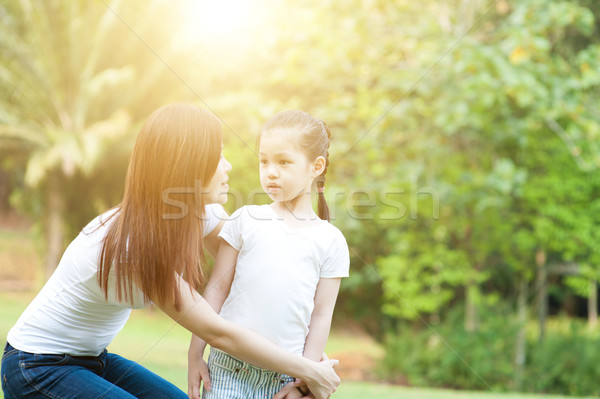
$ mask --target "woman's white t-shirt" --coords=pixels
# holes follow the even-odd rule
[[[97,356],[104,350],[122,328],[128,319],[132,308],[141,308],[145,306],[142,292],[137,290],[133,303],[129,301],[119,302],[109,289],[108,300],[99,286],[97,275],[102,242],[114,218],[103,224],[116,210],[112,210],[99,216],[89,223],[68,247],[63,255],[57,268],[49,280],[20,317],[8,334],[7,341],[16,349],[32,353],[55,354],[69,354],[77,356]],[[213,204],[205,207],[204,236],[208,235],[226,215],[221,205]]]
[[[222,229],[219,235],[234,248],[239,251],[235,273],[230,292],[219,313],[223,318],[251,329],[291,352],[302,355],[313,309],[316,289],[320,278],[339,278],[349,276],[349,251],[343,234],[332,224],[322,221],[298,228],[291,228],[281,221],[269,205],[242,207],[233,213]]]

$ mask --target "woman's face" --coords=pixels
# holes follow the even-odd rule
[[[215,203],[226,204],[228,197],[227,195],[229,188],[227,183],[228,179],[228,174],[231,170],[231,165],[225,158],[222,153],[216,171],[208,185],[202,190],[207,196],[207,203]]]

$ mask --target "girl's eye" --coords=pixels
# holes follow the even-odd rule
[[[266,164],[267,163],[266,160],[261,159],[259,162],[261,163],[259,164]]]
[[[280,163],[282,165],[286,165],[290,164],[290,162],[286,160],[281,160]]]

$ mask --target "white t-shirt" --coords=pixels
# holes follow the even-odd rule
[[[69,354],[77,356],[98,356],[122,328],[128,319],[132,308],[141,308],[145,306],[142,292],[137,290],[132,307],[131,301],[118,302],[114,293],[106,299],[103,291],[98,284],[97,275],[102,242],[113,219],[101,226],[100,222],[106,219],[117,210],[112,210],[99,216],[89,223],[68,247],[54,273],[8,333],[7,340],[14,348],[31,353],[56,354]],[[211,233],[225,214],[221,205],[213,204],[205,207],[204,235]]]
[[[246,206],[237,210],[224,225],[219,235],[234,248],[239,251],[235,273],[230,292],[220,312],[222,317],[259,333],[286,350],[302,355],[313,309],[315,292],[320,278],[334,278],[347,277],[349,273],[349,251],[343,234],[333,225],[325,221],[298,228],[290,228],[278,217],[269,205],[257,206]]]

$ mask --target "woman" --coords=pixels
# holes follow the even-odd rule
[[[5,399],[24,398],[188,398],[183,391],[134,362],[106,351],[106,347],[125,324],[132,308],[142,307],[152,301],[175,321],[212,345],[258,366],[297,377],[305,381],[315,398],[328,398],[340,382],[333,369],[334,361],[317,363],[285,351],[260,336],[220,318],[196,291],[205,282],[202,270],[205,247],[215,254],[223,211],[220,205],[207,205],[226,202],[228,172],[232,168],[222,155],[221,125],[213,115],[192,105],[174,104],[161,108],[152,114],[139,133],[129,166],[123,200],[118,207],[101,215],[91,222],[67,248],[55,272],[10,331],[2,360],[1,377]]]

